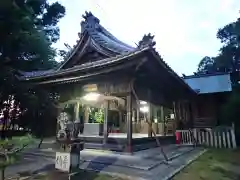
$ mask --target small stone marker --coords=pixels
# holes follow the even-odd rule
[[[67,152],[56,152],[55,163],[55,168],[61,171],[66,172],[70,172],[71,168],[76,167],[79,165],[79,155],[73,153]]]

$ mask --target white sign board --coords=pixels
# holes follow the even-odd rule
[[[66,171],[69,172],[70,168],[71,160],[70,153],[56,152],[55,163],[55,168],[62,171]]]
[[[72,152],[72,154],[68,152],[56,152],[55,163],[55,168],[62,171],[67,172],[71,171],[70,170],[70,167],[77,167],[79,166],[80,158],[80,153],[78,154],[73,154]]]

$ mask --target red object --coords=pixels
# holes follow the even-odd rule
[[[111,131],[111,133],[119,133],[120,131],[120,129],[118,128],[112,128]]]
[[[120,133],[120,130],[118,129],[116,129],[116,133]]]
[[[176,132],[175,134],[176,138],[176,144],[180,144],[181,140],[181,133],[180,132]]]

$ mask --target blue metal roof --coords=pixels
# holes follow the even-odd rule
[[[220,74],[216,75],[213,75],[199,76],[185,77],[184,80],[189,86],[200,94],[214,93],[223,92],[228,92],[232,91],[232,84],[230,76],[230,74]]]

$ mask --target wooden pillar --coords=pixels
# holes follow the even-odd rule
[[[191,122],[192,124],[191,120],[192,122],[191,111],[191,106],[189,101],[187,101],[186,104],[187,117],[187,121],[188,127],[191,127]]]
[[[152,137],[152,111],[151,96],[151,92],[152,91],[148,90],[148,94],[146,95],[148,95],[148,99],[149,111],[147,114],[147,121],[149,122],[148,125],[148,137]]]
[[[124,128],[123,127],[124,125],[122,117],[122,113],[120,109],[118,112],[119,116],[119,122],[120,132],[122,133]]]
[[[104,135],[103,144],[107,144],[108,136],[108,117],[109,105],[109,101],[105,101],[104,108],[104,128],[103,126],[104,131]]]
[[[132,122],[136,122],[136,110],[134,109],[132,109]]]
[[[180,122],[182,120],[182,116],[181,105],[181,101],[178,101],[177,104],[177,109],[178,115]]]
[[[161,115],[160,113],[161,122],[165,122],[165,121],[164,118],[165,120],[164,113],[164,107],[162,105],[160,108]]]
[[[151,129],[152,125],[152,105],[149,101],[149,111],[147,115],[147,121],[149,122],[148,127],[148,137],[152,137],[152,127]]]
[[[163,125],[163,133],[165,137],[166,134],[166,121],[164,115],[164,108],[162,105],[160,108],[161,115],[160,113],[161,122]]]
[[[194,103],[190,101],[189,106],[190,121],[190,125],[193,129],[194,126],[195,116]]]
[[[84,107],[84,121],[85,123],[89,123],[89,113],[88,108],[89,108],[86,104]]]
[[[140,112],[139,107],[137,107],[136,112],[136,122],[139,123],[140,123]]]
[[[173,106],[174,116],[175,123],[176,125],[176,129],[178,129],[179,119],[178,113],[177,110],[177,102],[173,102]]]
[[[80,106],[80,102],[77,102],[75,105],[75,119],[74,117],[75,122],[80,122],[79,114]]]
[[[127,107],[127,151],[131,153],[132,151],[132,95],[130,94],[128,95],[127,96],[127,101],[126,99]]]

